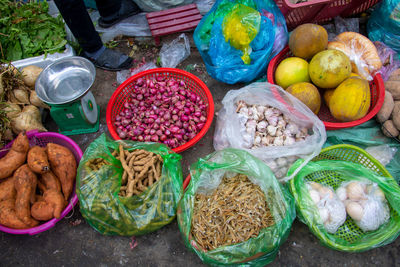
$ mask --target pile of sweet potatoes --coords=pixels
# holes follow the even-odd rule
[[[400,68],[391,73],[388,80],[385,83],[385,95],[384,102],[380,110],[377,114],[377,119],[382,125],[382,130],[385,135],[389,137],[400,138]]]
[[[66,205],[69,198],[72,192],[76,176],[77,165],[73,153],[66,147],[53,143],[48,143],[46,147],[34,146],[31,147],[25,132],[21,132],[17,137],[6,155],[0,159],[0,224],[10,228],[21,229],[29,228],[37,226],[42,221],[47,221],[53,218],[59,218]]]

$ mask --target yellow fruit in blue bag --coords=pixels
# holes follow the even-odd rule
[[[224,37],[226,42],[229,42],[231,46],[243,52],[242,59],[245,64],[250,64],[251,62],[250,55],[251,51],[250,42],[255,38],[259,31],[260,27],[261,17],[260,13],[256,10],[252,8],[246,6],[242,4],[238,4],[233,7],[231,12],[224,18],[222,27]]]

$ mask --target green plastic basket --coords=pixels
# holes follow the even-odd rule
[[[359,252],[385,245],[394,241],[398,236],[400,232],[400,218],[399,213],[395,211],[389,203],[391,216],[389,221],[375,231],[363,232],[355,223],[351,217],[347,216],[345,223],[339,227],[336,233],[332,234],[327,233],[322,225],[318,225],[316,216],[309,204],[312,201],[310,197],[306,197],[301,193],[300,188],[305,188],[305,182],[312,181],[331,187],[336,190],[345,179],[342,178],[340,172],[328,167],[326,168],[313,171],[301,174],[297,174],[289,183],[290,190],[294,197],[296,202],[297,214],[300,220],[307,225],[310,229],[320,240],[326,246],[340,251],[355,252]],[[312,162],[331,160],[334,161],[358,163],[371,170],[380,176],[387,177],[387,184],[390,187],[398,187],[397,183],[383,165],[361,148],[350,145],[342,144],[328,147],[322,150],[319,155],[313,158]]]

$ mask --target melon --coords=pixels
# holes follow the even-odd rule
[[[328,34],[324,27],[319,25],[310,23],[306,23],[298,26],[294,29],[289,38],[289,48],[293,55],[305,59],[310,59],[316,54],[321,51],[325,50],[328,44]]]
[[[321,106],[321,97],[318,90],[313,84],[305,82],[302,82],[291,85],[285,90],[294,96],[306,105],[314,114],[318,114],[319,111]]]

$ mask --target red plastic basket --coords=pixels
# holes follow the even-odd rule
[[[52,132],[38,132],[37,130],[33,130],[26,133],[29,140],[30,146],[38,145],[43,147],[50,142],[61,145],[69,149],[73,154],[76,160],[78,166],[81,158],[83,154],[81,150],[77,144],[73,140],[68,137],[58,133]],[[69,199],[68,204],[64,209],[59,219],[54,218],[44,223],[32,228],[24,229],[14,229],[10,228],[0,225],[0,231],[12,234],[24,234],[35,235],[54,227],[56,223],[62,219],[71,211],[78,201],[78,199],[75,190],[75,184],[73,191]],[[10,148],[13,142],[8,143],[4,148],[5,151],[0,152],[0,158],[4,156],[7,152],[7,148]]]
[[[285,17],[288,29],[291,30],[300,25],[306,23],[320,23],[328,21],[337,16],[347,17],[364,11],[371,7],[381,0],[310,0],[306,2],[295,4],[291,3],[290,0],[275,0],[275,2]]]
[[[207,105],[207,119],[204,126],[196,136],[183,145],[172,149],[174,152],[179,153],[191,147],[199,141],[206,133],[212,124],[214,113],[214,104],[212,95],[206,85],[196,76],[188,72],[179,69],[171,68],[155,68],[157,69],[152,69],[141,72],[129,78],[116,89],[108,103],[107,107],[106,116],[107,125],[111,135],[116,140],[120,140],[114,125],[116,115],[117,115],[122,111],[124,102],[128,100],[129,102],[130,94],[133,90],[134,82],[140,78],[148,78],[155,77],[159,75],[162,75],[168,78],[173,78],[177,80],[183,80],[189,90],[196,93]]]
[[[324,124],[327,130],[334,130],[353,127],[361,124],[369,120],[375,116],[381,108],[383,104],[385,94],[384,83],[380,74],[376,74],[374,78],[370,83],[371,99],[371,105],[369,110],[367,114],[361,119],[349,122],[341,122],[335,119],[331,114],[323,100],[321,106],[319,113],[317,114],[320,119]],[[288,46],[286,46],[282,51],[271,60],[268,66],[267,73],[267,78],[269,83],[275,84],[274,74],[277,67],[282,60],[292,55]]]

